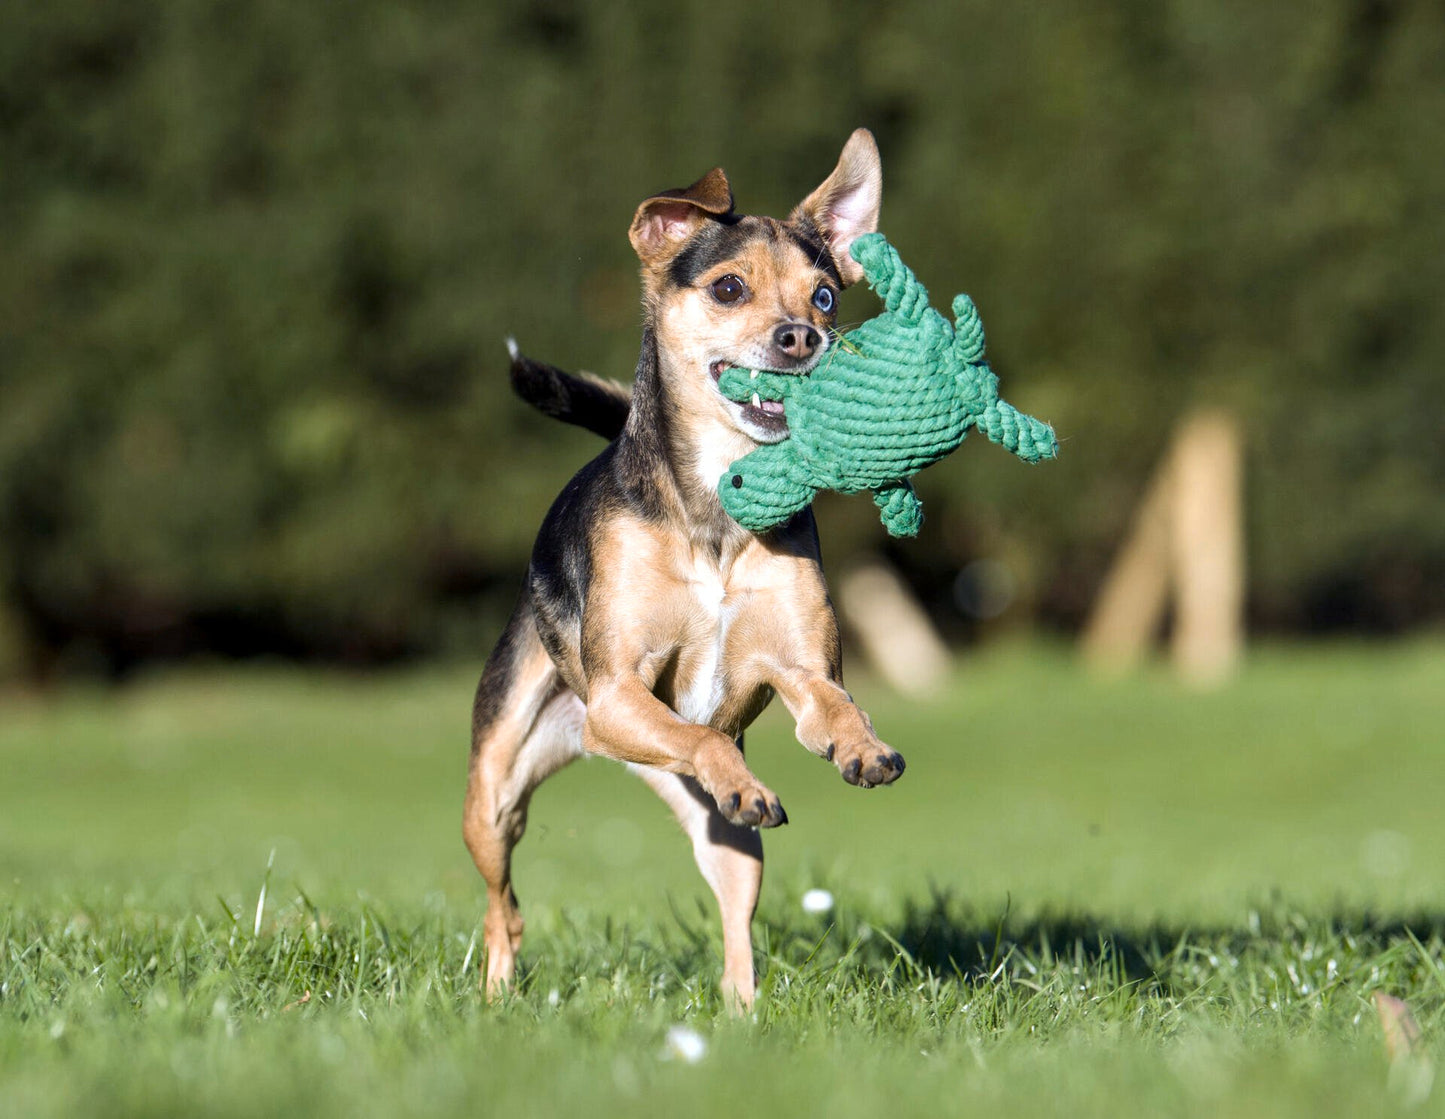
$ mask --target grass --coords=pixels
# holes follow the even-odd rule
[[[1443,1106],[1429,1079],[1445,1020],[1445,750],[1445,648],[1421,645],[1264,650],[1225,692],[1195,696],[1158,674],[1107,685],[1087,680],[1057,651],[1007,647],[963,664],[947,699],[920,707],[858,682],[857,693],[910,768],[894,789],[854,791],[794,743],[782,712],[769,712],[748,742],[753,765],[781,796],[794,823],[771,836],[758,930],[761,997],[752,1020],[729,1021],[716,991],[720,949],[710,900],[666,811],[639,782],[604,762],[575,765],[540,790],[516,870],[528,926],[519,990],[490,1008],[474,992],[482,891],[458,836],[471,674],[447,669],[373,678],[265,669],[166,675],[119,690],[0,698],[0,1110],[17,1115],[469,1113],[730,1114],[751,1106],[842,1116],[900,1113],[1276,1115],[1433,1114]],[[1370,998],[1378,990],[1408,999],[1425,1033],[1424,1058],[1389,1067]],[[707,1048],[696,1064],[681,1057],[675,1027],[696,1031]],[[833,892],[834,911],[809,915],[798,901],[813,886]]]

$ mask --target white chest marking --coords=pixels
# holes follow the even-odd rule
[[[696,477],[706,492],[714,492],[722,476],[731,464],[755,448],[756,444],[739,433],[718,425],[710,427],[702,432],[697,444],[695,454]]]
[[[678,695],[676,709],[679,715],[691,723],[706,724],[721,706],[725,691],[725,675],[722,664],[729,629],[738,611],[740,598],[728,603],[722,577],[717,570],[699,561],[695,565],[690,584],[696,603],[707,619],[706,630],[699,634],[692,676],[686,681],[678,681],[682,688]]]

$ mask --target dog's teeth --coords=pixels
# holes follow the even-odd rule
[[[750,380],[756,380],[759,375],[759,371],[755,369],[750,371]]]
[[[758,393],[753,393],[751,402],[753,407],[757,408],[761,408],[761,401]]]

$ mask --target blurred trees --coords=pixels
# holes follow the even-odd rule
[[[201,649],[374,659],[437,649],[484,651],[548,501],[596,443],[525,410],[507,395],[502,337],[512,332],[538,357],[627,377],[636,355],[638,310],[626,225],[640,198],[724,163],[744,211],[782,213],[825,176],[854,125],[873,127],[884,153],[886,231],[943,302],[957,289],[975,295],[1009,399],[1053,421],[1065,441],[1061,462],[1033,471],[973,443],[921,479],[931,523],[902,556],[916,581],[944,596],[955,571],[979,555],[1009,563],[1023,589],[1021,608],[1066,626],[1078,621],[1176,415],[1201,401],[1235,407],[1249,425],[1252,612],[1264,625],[1396,628],[1445,615],[1445,441],[1439,399],[1445,384],[1445,10],[1403,0],[1324,0],[1312,6],[1094,0],[1039,5],[835,3],[807,24],[768,5],[752,13],[697,3],[287,4],[272,0],[58,0],[6,8],[0,22],[0,658],[122,668],[138,657]],[[883,543],[868,502],[825,500],[823,534],[831,557]],[[849,293],[844,319],[872,314],[867,293]]]

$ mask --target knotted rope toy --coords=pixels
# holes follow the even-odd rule
[[[931,307],[926,289],[881,234],[859,236],[850,251],[884,305],[885,311],[837,340],[818,367],[802,375],[730,367],[717,382],[723,396],[740,403],[754,400],[783,401],[790,435],[779,443],[762,446],[732,464],[719,480],[718,494],[726,512],[747,529],[759,533],[779,525],[810,504],[820,489],[851,493],[871,490],[884,526],[893,537],[915,536],[922,523],[922,506],[908,478],[956,450],[972,426],[1028,463],[1056,457],[1057,443],[1051,427],[998,399],[998,379],[986,363],[983,327],[971,298],[960,293],[953,301],[954,324]]]

